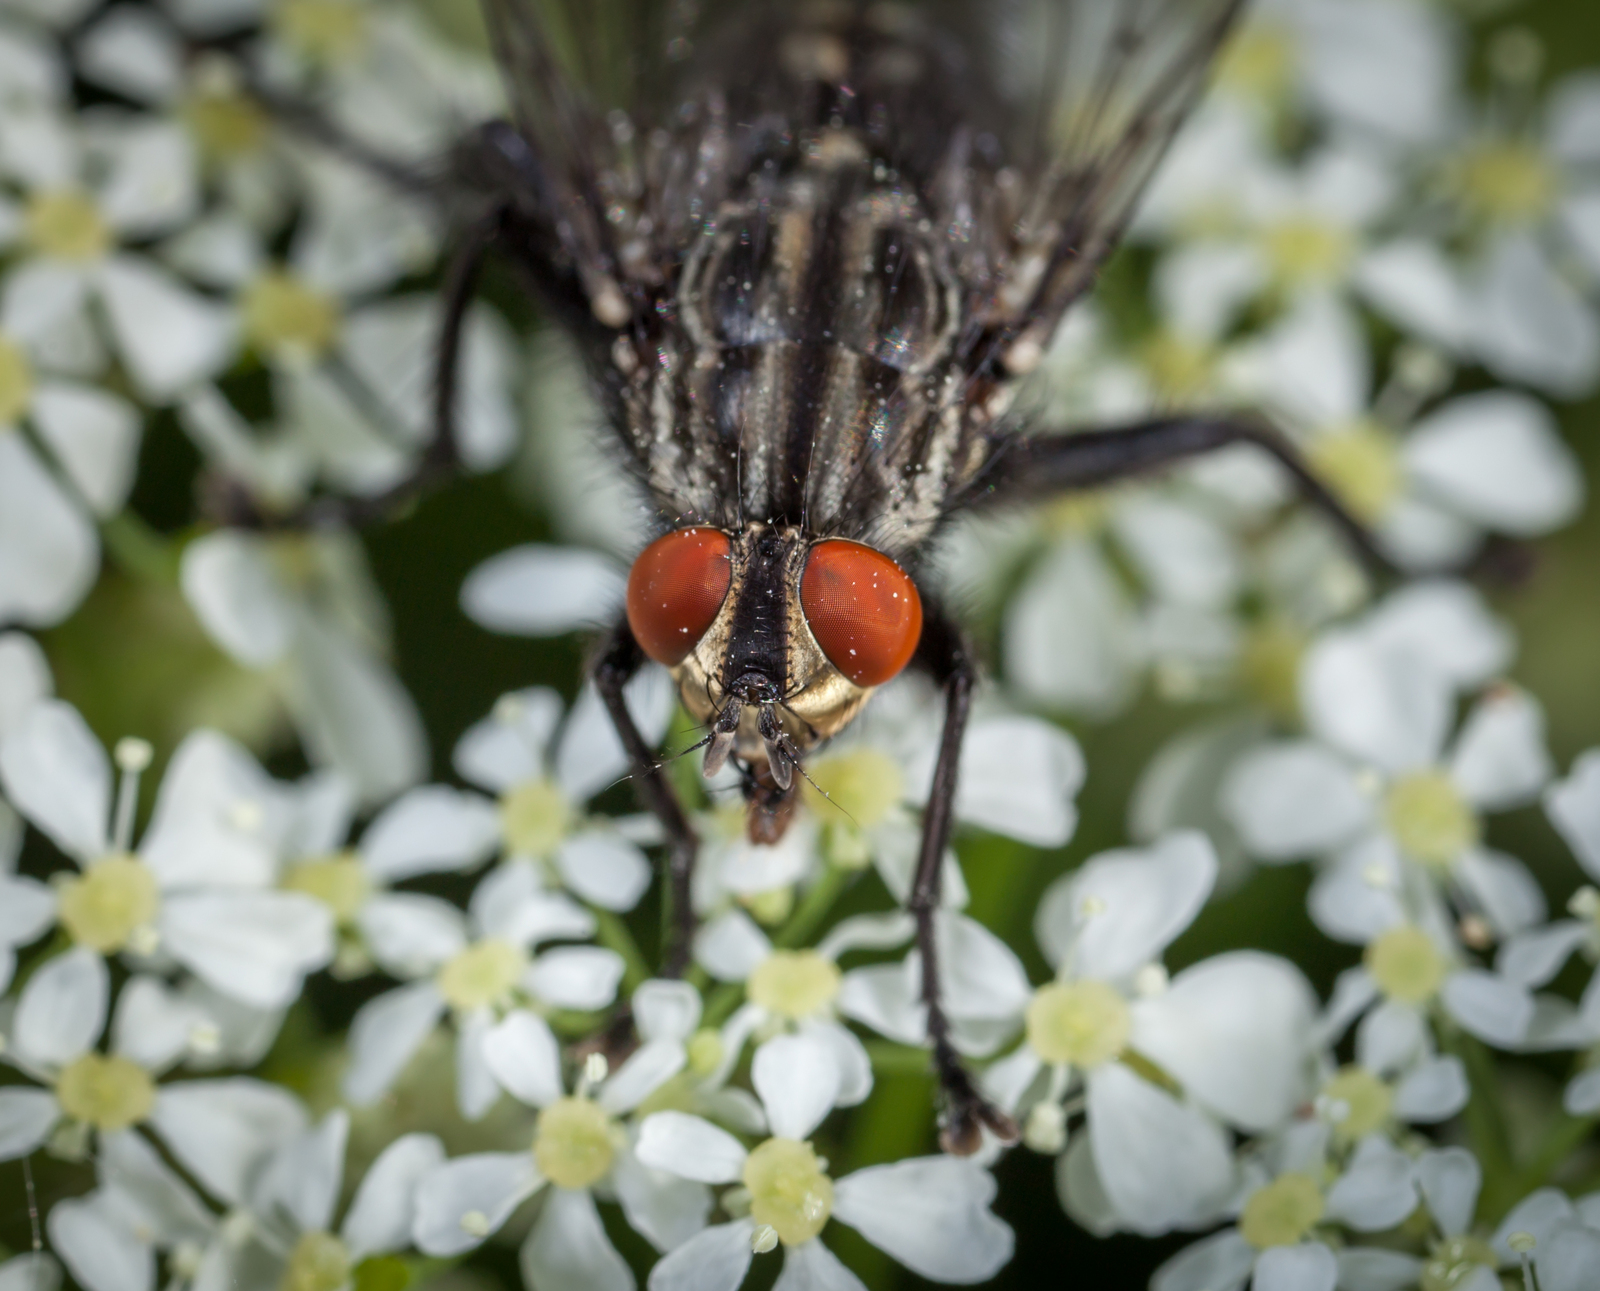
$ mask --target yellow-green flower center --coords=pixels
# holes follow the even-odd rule
[[[1252,1194],[1241,1213],[1239,1227],[1244,1239],[1258,1249],[1296,1245],[1307,1235],[1324,1214],[1324,1199],[1315,1182],[1305,1174],[1291,1173],[1281,1176]]]
[[[597,1183],[609,1173],[616,1152],[615,1133],[611,1120],[599,1105],[586,1098],[569,1096],[558,1100],[541,1111],[538,1118],[533,1153],[540,1172],[559,1187],[581,1189]]]
[[[689,1041],[687,1047],[687,1058],[688,1068],[694,1075],[703,1077],[709,1075],[719,1067],[725,1057],[725,1047],[720,1034],[713,1028],[706,1027],[696,1031]]]
[[[359,52],[366,38],[367,16],[364,6],[351,0],[284,0],[275,13],[275,23],[280,37],[312,61],[329,64],[345,61]]]
[[[436,979],[437,988],[451,1007],[460,1012],[468,1012],[506,1000],[516,986],[528,964],[526,953],[511,943],[491,938],[477,942],[460,951],[440,969]]]
[[[372,891],[372,884],[358,856],[350,852],[297,862],[288,867],[282,880],[284,889],[309,895],[329,908],[340,923],[349,923]]]
[[[1448,965],[1431,937],[1421,929],[1413,926],[1400,926],[1387,931],[1368,945],[1364,954],[1364,965],[1385,996],[1400,1003],[1419,1005],[1433,998],[1444,982]]]
[[[813,1017],[827,1009],[837,996],[841,980],[840,970],[834,962],[816,951],[807,949],[797,951],[777,950],[752,971],[746,983],[747,996],[754,1003],[785,1018],[797,1020]]]
[[[1396,437],[1386,428],[1374,422],[1363,420],[1318,435],[1308,447],[1306,455],[1312,470],[1358,519],[1370,524],[1382,520],[1401,493],[1404,482],[1403,468]]]
[[[1210,384],[1217,356],[1214,347],[1163,330],[1144,343],[1139,352],[1139,358],[1148,375],[1159,400],[1164,403],[1178,404],[1189,401],[1204,393]]]
[[[1543,218],[1553,207],[1560,187],[1558,173],[1536,147],[1519,141],[1504,140],[1486,144],[1470,152],[1458,163],[1457,184],[1463,200],[1474,215],[1487,222],[1499,224],[1527,223]]]
[[[75,262],[90,262],[102,256],[112,245],[112,233],[91,197],[79,190],[64,189],[36,193],[29,199],[24,216],[25,236],[30,245],[41,254]]]
[[[340,323],[338,307],[333,299],[290,274],[275,271],[262,274],[244,291],[242,301],[243,330],[247,341],[257,349],[270,353],[291,352],[309,359],[320,357],[333,343]]]
[[[152,872],[133,855],[110,855],[92,864],[83,875],[63,880],[58,891],[58,917],[75,943],[106,955],[128,947],[140,932],[151,929],[159,908],[159,886]]]
[[[28,407],[31,400],[33,381],[31,366],[20,348],[0,335],[0,427],[13,423]]]
[[[1285,220],[1266,231],[1265,251],[1275,282],[1291,288],[1329,284],[1338,281],[1346,272],[1353,258],[1355,243],[1347,229],[1312,218],[1305,217]]]
[[[833,1187],[822,1162],[808,1143],[775,1137],[762,1143],[750,1153],[743,1170],[743,1181],[751,1196],[751,1219],[758,1225],[771,1225],[784,1245],[797,1246],[816,1237],[827,1223],[833,1204]]]
[[[558,785],[548,781],[540,780],[520,784],[501,796],[499,807],[502,830],[508,851],[512,854],[537,858],[551,855],[570,832],[575,818],[574,809]]]
[[[1111,987],[1097,980],[1046,984],[1035,993],[1025,1013],[1027,1042],[1045,1062],[1093,1068],[1115,1058],[1126,1047],[1131,1027],[1131,1015],[1125,999]]]
[[[1260,623],[1248,633],[1243,644],[1240,667],[1245,682],[1251,691],[1274,715],[1292,723],[1299,715],[1299,673],[1307,642],[1305,634],[1289,624],[1276,620]]]
[[[155,1087],[150,1075],[133,1061],[117,1055],[104,1055],[90,1052],[79,1057],[61,1071],[56,1086],[57,1100],[66,1116],[106,1132],[121,1131],[141,1122],[151,1113],[155,1098]]]
[[[1078,535],[1093,535],[1103,530],[1110,516],[1112,507],[1112,494],[1107,490],[1092,490],[1082,493],[1070,494],[1046,505],[1041,512],[1041,520],[1049,532],[1057,534]]]
[[[813,808],[826,814],[832,809],[845,813],[856,826],[865,829],[881,824],[903,800],[905,787],[902,773],[897,763],[881,750],[864,747],[818,759],[809,769],[814,786],[807,785],[807,794]]]
[[[1227,90],[1275,105],[1287,96],[1295,75],[1295,47],[1292,37],[1273,24],[1253,22],[1244,27],[1223,49],[1214,73],[1216,83]]]
[[[1468,1236],[1456,1236],[1445,1240],[1435,1247],[1423,1269],[1420,1280],[1421,1291],[1454,1291],[1468,1281],[1480,1267],[1495,1269],[1500,1261],[1491,1246],[1480,1239]]]
[[[1348,1142],[1356,1141],[1379,1129],[1388,1121],[1393,1106],[1393,1092],[1385,1082],[1363,1067],[1353,1065],[1342,1068],[1323,1089],[1322,1098],[1336,1136]]]
[[[1463,799],[1448,775],[1437,769],[1403,776],[1389,788],[1385,804],[1386,821],[1400,849],[1413,860],[1437,868],[1446,868],[1479,840],[1480,826],[1475,812]]]
[[[352,1270],[349,1252],[338,1237],[324,1232],[309,1232],[302,1235],[295,1245],[279,1284],[279,1291],[338,1291],[349,1284]]]
[[[202,151],[209,159],[224,160],[247,156],[259,150],[268,139],[270,122],[258,105],[247,97],[230,88],[200,91],[189,98],[181,109],[182,117]]]

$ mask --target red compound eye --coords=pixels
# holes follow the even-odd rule
[[[869,546],[837,538],[818,543],[811,549],[800,585],[801,604],[809,626],[823,652],[839,671],[860,687],[882,685],[901,671],[916,650],[922,627],[921,599],[909,575],[893,560]]]
[[[731,581],[730,540],[724,532],[709,528],[685,528],[668,533],[648,546],[635,560],[627,584],[626,609],[629,625],[640,646],[650,658],[668,667],[683,661],[713,622],[726,596]]]

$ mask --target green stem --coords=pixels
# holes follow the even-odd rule
[[[1468,1076],[1470,1091],[1465,1115],[1473,1150],[1483,1168],[1484,1186],[1479,1199],[1479,1216],[1493,1223],[1506,1212],[1514,1201],[1512,1156],[1508,1131],[1502,1117],[1498,1078],[1492,1056],[1482,1042],[1448,1023],[1440,1028],[1443,1046],[1461,1060]]]
[[[598,942],[620,956],[625,964],[622,986],[623,993],[630,993],[640,984],[651,976],[650,968],[626,923],[612,911],[590,908],[596,920]]]
[[[883,1041],[866,1042],[865,1047],[875,1073],[879,1075],[898,1074],[921,1076],[926,1075],[930,1069],[929,1050]]]
[[[100,532],[106,550],[121,568],[129,574],[148,582],[174,586],[178,583],[180,562],[178,545],[157,532],[130,510],[125,509],[102,523]]]
[[[1552,1175],[1594,1132],[1600,1124],[1600,1118],[1593,1116],[1574,1118],[1563,1113],[1550,1128],[1527,1161],[1515,1175],[1513,1184],[1507,1191],[1513,1204],[1549,1182]]]

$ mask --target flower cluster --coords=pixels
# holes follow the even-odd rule
[[[1557,761],[1512,628],[1474,582],[1580,514],[1586,479],[1557,415],[1600,385],[1600,82],[1587,72],[1546,83],[1538,37],[1436,0],[1264,0],[1251,7],[1141,207],[1102,291],[1073,311],[1018,400],[1040,426],[1088,426],[1193,407],[1260,409],[1407,578],[1376,578],[1272,462],[1243,446],[1141,482],[952,526],[939,573],[993,667],[976,694],[961,756],[932,971],[916,938],[912,890],[943,711],[927,682],[903,676],[816,754],[778,842],[751,837],[733,773],[702,774],[667,671],[648,665],[624,695],[700,838],[687,965],[666,967],[661,825],[627,797],[630,760],[593,683],[575,683],[567,643],[614,618],[646,517],[595,444],[601,417],[564,345],[511,305],[472,304],[449,442],[434,438],[431,385],[445,221],[415,180],[470,125],[505,109],[472,4],[442,0],[8,0],[0,14],[0,1190],[0,1289],[401,1291],[457,1266],[549,1291],[734,1291],[765,1261],[781,1291],[887,1286],[896,1266],[938,1283],[984,1283],[1016,1253],[1006,1179],[1042,1160],[1057,1195],[1027,1226],[1195,1239],[1153,1273],[1153,1291],[1583,1291],[1600,1265],[1600,971],[1600,747]],[[448,570],[447,598],[410,618],[462,616],[474,648],[518,649],[518,680],[483,688],[473,660],[403,682],[394,647],[420,561],[383,577],[383,544],[427,499],[489,496],[515,520]],[[983,1096],[1021,1128],[963,1158],[937,1150],[924,975],[936,970],[951,1043]],[[1133,748],[1145,761],[1125,808],[1107,792]],[[468,529],[472,500],[429,533]]]

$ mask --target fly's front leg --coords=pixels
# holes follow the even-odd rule
[[[981,1146],[980,1127],[985,1126],[1007,1142],[1019,1135],[1015,1123],[981,1096],[950,1040],[949,1023],[941,999],[937,929],[944,853],[949,841],[962,744],[977,672],[968,646],[958,627],[941,613],[932,610],[927,617],[915,662],[944,687],[946,715],[937,762],[923,821],[921,846],[909,904],[916,926],[916,939],[922,965],[922,1000],[926,1013],[926,1029],[942,1096],[940,1143],[947,1152],[969,1156]]]
[[[592,668],[593,679],[629,759],[632,780],[643,804],[661,822],[667,845],[667,891],[674,933],[664,956],[663,976],[680,977],[688,967],[695,920],[691,896],[691,880],[699,841],[678,798],[626,707],[623,688],[646,661],[625,619],[614,628]]]
[[[1302,497],[1329,518],[1370,568],[1387,576],[1401,573],[1379,546],[1369,529],[1318,479],[1292,444],[1264,420],[1241,415],[1163,418],[1100,430],[1022,437],[1007,445],[992,471],[976,483],[970,503],[978,507],[1042,499],[1063,492],[1085,490],[1139,476],[1186,459],[1239,443],[1251,444],[1271,455],[1288,473]]]

